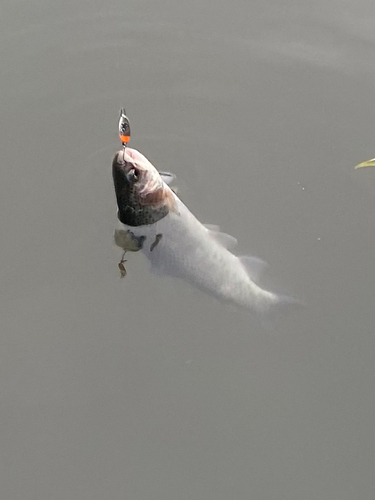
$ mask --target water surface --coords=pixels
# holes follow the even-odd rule
[[[164,0],[47,2],[3,1],[0,21],[1,105],[1,203],[0,495],[1,499],[56,500],[148,499],[153,500],[266,500],[366,500],[374,496],[374,365],[375,275],[374,256],[375,170],[353,171],[354,165],[375,155],[374,81],[375,71],[375,5],[368,0],[350,1],[223,2],[194,1],[183,3]],[[130,256],[127,279],[120,280],[117,265],[121,252],[111,244],[116,212],[110,169],[112,156],[119,144],[116,136],[118,109],[125,104],[132,123],[132,142],[159,168],[177,173],[182,199],[203,222],[216,224],[239,240],[239,252],[260,256],[270,264],[263,283],[299,297],[307,305],[303,312],[280,323],[274,332],[264,332],[245,311],[234,311],[181,282],[150,275],[147,262],[139,255]]]

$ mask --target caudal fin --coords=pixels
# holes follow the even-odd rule
[[[304,304],[300,301],[294,298],[287,295],[282,294],[280,295],[275,295],[275,299],[265,310],[261,311],[260,319],[262,327],[268,330],[275,330],[281,322],[292,315],[297,313],[304,309]]]

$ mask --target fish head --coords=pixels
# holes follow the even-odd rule
[[[175,198],[172,192],[162,179],[159,173],[149,160],[137,150],[127,147],[117,152],[114,157],[112,165],[112,172],[118,207],[118,216],[121,222],[127,225],[133,226],[137,226],[154,223],[166,216],[170,210],[177,211]]]

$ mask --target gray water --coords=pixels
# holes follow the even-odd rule
[[[354,165],[375,155],[375,3],[371,0],[217,2],[156,0],[79,0],[62,2],[2,0],[0,22],[1,253],[0,420],[0,500],[248,500],[366,500],[374,497],[375,268],[374,261],[375,170],[353,170]],[[132,146],[141,150],[160,169],[176,172],[182,199],[202,222],[216,224],[239,240],[239,253],[257,255],[270,263],[262,284],[293,295],[307,304],[304,310],[281,321],[274,330],[264,331],[246,311],[235,311],[182,282],[152,275],[142,255],[130,255],[127,278],[120,280],[117,264],[122,253],[111,242],[117,214],[111,176],[111,157],[119,145],[117,134],[118,109],[125,104],[132,126]]]

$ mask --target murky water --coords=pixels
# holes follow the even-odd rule
[[[199,499],[226,500],[347,500],[372,498],[375,492],[374,471],[375,170],[353,171],[354,165],[375,155],[374,79],[375,73],[375,4],[369,0],[351,1],[223,2],[194,1],[183,3],[165,0],[56,2],[3,0],[0,19],[1,107],[0,131],[2,180],[0,187],[1,220],[0,455],[0,497],[5,500]],[[111,244],[116,212],[110,169],[113,152],[118,148],[117,121],[119,107],[125,104],[132,123],[132,142],[159,168],[177,173],[181,198],[203,222],[216,224],[239,239],[239,252],[258,255],[270,264],[263,283],[294,295],[306,303],[305,311],[282,322],[273,333],[262,330],[245,311],[234,311],[179,281],[150,275],[145,259],[133,254],[127,264],[128,276],[121,281],[117,265],[121,252]]]

